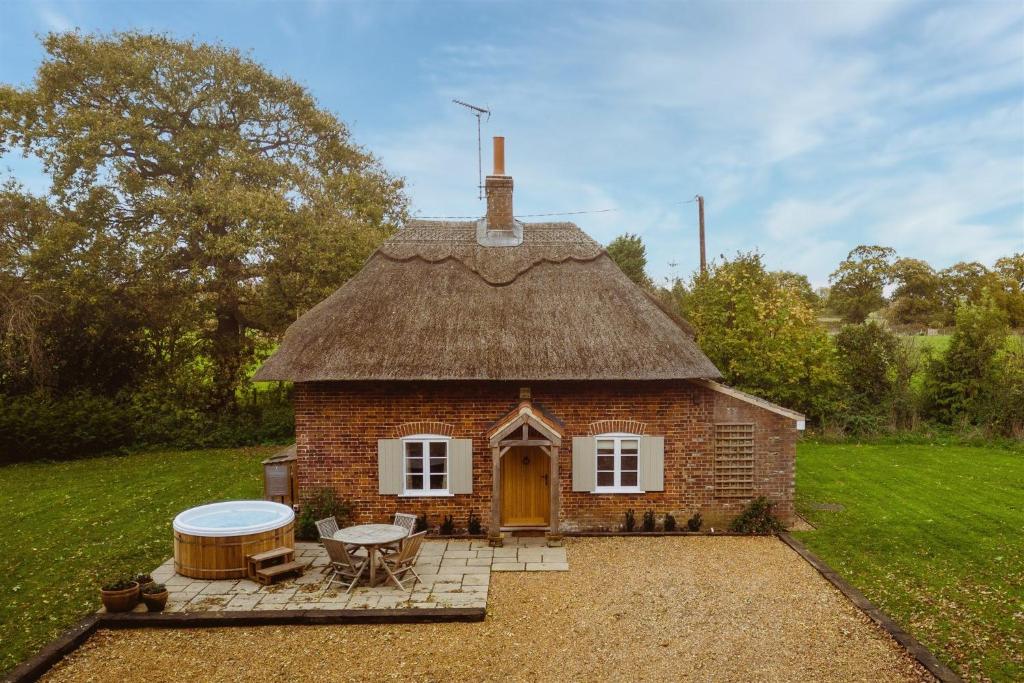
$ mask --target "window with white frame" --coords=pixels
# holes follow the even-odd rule
[[[446,437],[430,435],[417,435],[403,439],[404,459],[404,492],[408,495],[448,495],[448,448],[450,440]]]
[[[628,434],[605,434],[596,437],[596,492],[641,492],[639,485],[639,458],[640,436]]]

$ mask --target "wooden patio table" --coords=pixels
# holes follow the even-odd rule
[[[334,534],[334,539],[349,545],[356,545],[366,548],[370,571],[369,582],[370,587],[376,585],[376,577],[377,559],[381,546],[388,545],[400,541],[409,535],[409,530],[403,527],[389,524],[362,524],[341,529]]]

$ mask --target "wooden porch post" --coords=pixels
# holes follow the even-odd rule
[[[489,545],[493,547],[502,547],[502,540],[500,528],[500,494],[501,488],[500,475],[501,469],[500,464],[501,450],[499,445],[494,445],[491,450],[492,452],[492,485],[491,508],[491,518],[488,533]]]
[[[550,517],[550,533],[554,535],[559,535],[559,522],[560,512],[559,508],[560,498],[559,459],[559,446],[553,445],[549,448],[550,471],[550,505],[549,509]]]

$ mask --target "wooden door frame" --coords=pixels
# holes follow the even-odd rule
[[[492,487],[490,533],[494,535],[500,531],[502,502],[501,485],[501,459],[511,448],[523,446],[538,447],[549,456],[549,532],[556,535],[559,531],[560,503],[559,455],[561,436],[552,430],[550,426],[535,418],[530,410],[525,410],[513,421],[492,436],[490,440],[492,455]],[[530,427],[543,436],[539,439],[531,439],[529,432]]]

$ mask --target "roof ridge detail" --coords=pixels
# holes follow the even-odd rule
[[[456,261],[479,277],[490,285],[500,287],[512,284],[515,280],[535,267],[542,264],[560,264],[569,261],[584,263],[593,261],[607,253],[603,249],[590,257],[584,257],[566,256],[560,259],[541,257],[526,263],[512,272],[508,270],[486,269],[482,270],[477,264],[468,259],[458,255],[450,254],[435,258],[431,258],[418,254],[413,254],[403,257],[393,255],[379,249],[377,253],[383,258],[396,263],[405,263],[415,260],[430,264],[436,264],[448,261]]]
[[[378,249],[378,253],[392,261],[405,263],[417,258],[432,264],[439,263],[452,259],[457,260],[489,284],[496,286],[508,285],[540,263],[560,264],[570,260],[582,263],[591,262],[607,251],[572,222],[523,224],[522,242],[515,246],[483,246],[477,240],[478,221],[452,222],[414,221],[384,242]]]

